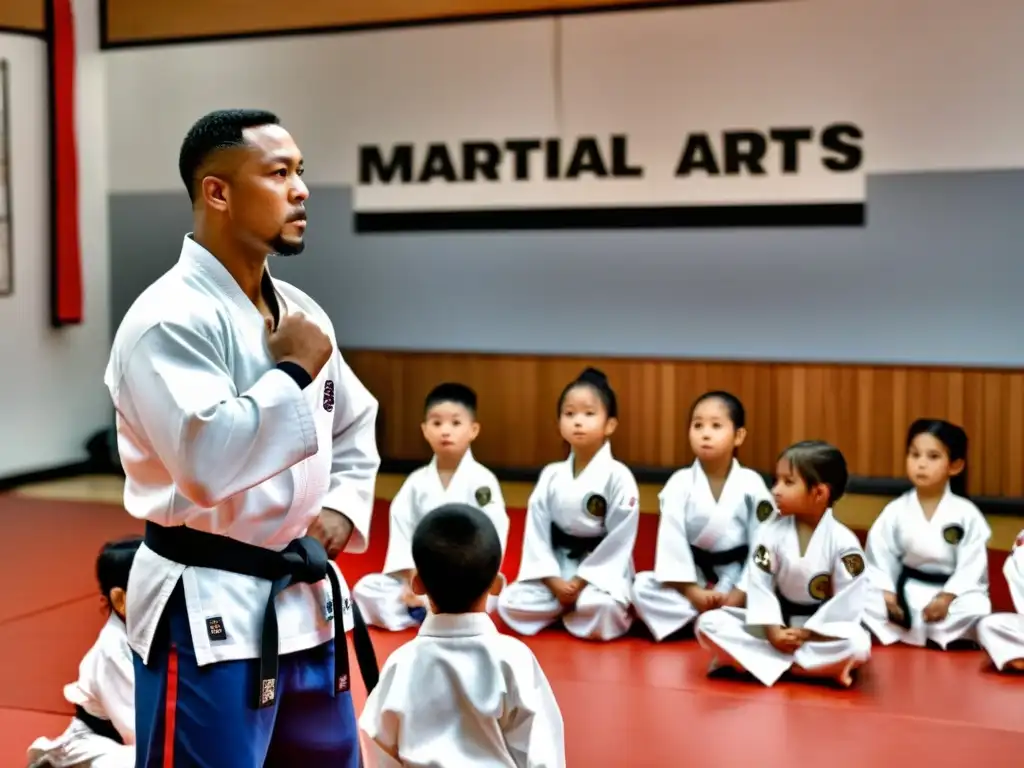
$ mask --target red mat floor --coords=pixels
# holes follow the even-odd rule
[[[673,768],[684,764],[701,768],[822,766],[840,768],[984,765],[988,768],[1018,768],[1024,752],[1024,679],[995,675],[978,652],[945,653],[905,648],[878,648],[857,688],[848,692],[802,683],[783,683],[769,690],[747,682],[705,679],[707,660],[692,641],[657,646],[639,634],[611,644],[585,643],[553,630],[528,641],[546,671],[562,707],[567,733],[568,764],[572,768]],[[74,678],[80,658],[103,622],[92,573],[94,555],[104,540],[142,530],[124,511],[110,505],[29,499],[0,495],[0,521],[7,544],[0,565],[0,578],[7,586],[0,607],[0,767],[21,768],[27,745],[38,735],[55,735],[64,729],[71,709],[62,697],[62,686]],[[380,505],[369,554],[341,559],[349,583],[381,565],[387,541],[386,505]],[[658,518],[644,515],[637,550],[637,567],[650,567]],[[999,609],[1008,605],[1000,571],[1005,553],[992,552],[993,599]],[[521,541],[522,513],[514,511],[507,575],[514,576]],[[413,633],[373,634],[381,660]],[[365,694],[356,686],[357,707]]]

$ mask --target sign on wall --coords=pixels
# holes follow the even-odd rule
[[[861,225],[864,220],[861,170],[864,163],[864,130],[853,122],[838,121],[822,125],[782,126],[690,132],[681,137],[676,152],[637,151],[638,141],[626,133],[564,137],[541,136],[447,142],[365,144],[358,146],[358,177],[360,208],[356,226],[363,232],[432,229],[610,227]],[[405,196],[410,202],[425,194],[437,201],[462,197],[463,207],[424,207],[418,210],[387,210]],[[528,188],[537,195],[533,206],[523,206],[520,188]],[[628,205],[608,205],[609,196],[617,196]],[[382,210],[369,211],[378,200]]]

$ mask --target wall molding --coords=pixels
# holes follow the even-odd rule
[[[587,5],[571,8],[550,7],[538,9],[518,11],[453,14],[428,18],[347,24],[328,24],[289,29],[176,36],[143,37],[128,39],[111,39],[109,32],[109,13],[108,0],[100,0],[100,49],[104,50],[206,43],[316,35],[371,32],[413,28],[522,20],[536,18],[647,11],[723,4],[775,2],[779,0],[651,0],[647,2]]]
[[[0,25],[0,34],[15,35],[30,37],[45,41],[48,37],[48,32],[45,30],[37,30],[33,29]]]

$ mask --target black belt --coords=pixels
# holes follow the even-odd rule
[[[749,546],[741,545],[728,550],[713,552],[696,547],[691,545],[691,550],[695,565],[701,572],[708,586],[716,584],[718,580],[717,568],[735,563],[743,563],[749,555]]]
[[[569,534],[553,523],[551,529],[551,542],[553,548],[565,550],[569,558],[578,561],[582,560],[591,554],[603,540],[605,536],[583,537]]]
[[[75,710],[75,717],[97,735],[111,740],[119,744],[124,744],[123,738],[114,726],[110,720],[104,719],[93,715],[80,706],[76,705]]]
[[[275,599],[288,586],[298,583],[315,584],[328,577],[331,586],[334,618],[334,656],[335,692],[344,692],[350,689],[349,664],[340,582],[321,543],[309,536],[296,539],[280,552],[242,542],[238,540],[182,526],[167,527],[147,522],[145,530],[145,544],[158,555],[185,566],[209,568],[272,581],[263,622],[259,671],[254,698],[256,708],[270,706],[275,702],[279,663],[279,641]],[[379,668],[368,631],[355,602],[351,601],[355,655],[368,693],[376,686],[379,678]]]
[[[783,624],[788,627],[791,625],[791,620],[794,616],[807,617],[814,615],[820,606],[819,603],[812,604],[796,603],[786,598],[778,591],[776,591],[776,596],[780,606],[783,619]]]
[[[903,618],[898,620],[890,614],[889,618],[891,622],[908,630],[912,627],[911,615],[906,596],[906,586],[909,579],[937,586],[944,585],[950,579],[950,575],[930,573],[907,567],[903,567],[897,580],[896,589],[897,603],[903,613]]]

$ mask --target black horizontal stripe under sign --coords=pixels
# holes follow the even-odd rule
[[[361,234],[380,233],[485,231],[656,229],[839,227],[863,227],[866,222],[866,205],[862,203],[824,203],[820,204],[781,204],[706,206],[608,207],[485,209],[414,211],[358,212],[354,216],[354,231]]]

